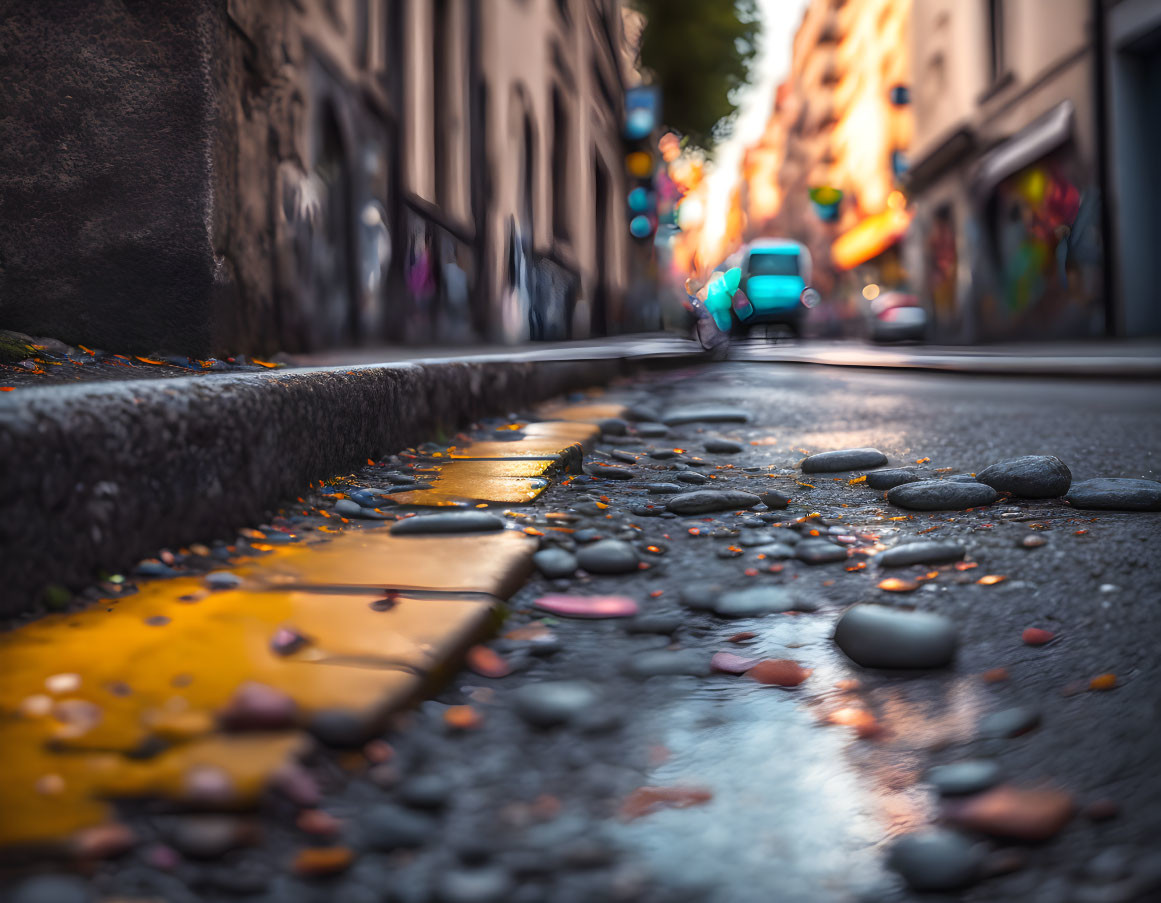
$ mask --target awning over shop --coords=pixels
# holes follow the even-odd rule
[[[982,158],[972,181],[972,189],[978,203],[985,203],[1000,182],[1036,161],[1066,142],[1071,137],[1074,115],[1074,106],[1071,100],[1065,100],[996,147]]]
[[[901,207],[889,207],[883,212],[869,216],[834,241],[831,249],[833,262],[841,269],[849,270],[875,257],[896,243],[905,234],[914,214]]]

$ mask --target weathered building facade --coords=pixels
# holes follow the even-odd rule
[[[1157,137],[1161,64],[1161,8],[1152,2],[1072,0],[993,0],[965,3],[948,0],[914,0],[914,99],[917,133],[908,187],[917,211],[907,251],[918,289],[933,315],[936,338],[951,341],[1139,335],[1161,332],[1161,307],[1156,303],[1157,248],[1161,185],[1155,164],[1146,160]]]
[[[608,0],[195,0],[180,4],[48,1],[22,6],[3,22],[5,116],[0,122],[0,326],[123,351],[201,354],[486,338],[506,341],[619,329],[627,262],[620,141],[623,83],[619,2]]]

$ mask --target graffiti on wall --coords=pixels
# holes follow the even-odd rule
[[[997,291],[982,311],[985,331],[1007,335],[1031,332],[1061,336],[1098,334],[1104,321],[1100,293],[1102,256],[1100,249],[1097,194],[1076,177],[1078,169],[1073,152],[1065,150],[1041,160],[1002,181],[996,188],[992,226],[998,268]]]
[[[953,320],[956,311],[958,266],[954,213],[950,206],[945,206],[936,211],[926,236],[924,251],[925,280],[935,321],[938,326],[945,326]]]

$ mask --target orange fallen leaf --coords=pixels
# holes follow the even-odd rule
[[[293,868],[296,873],[303,876],[316,876],[331,875],[345,870],[351,865],[355,858],[352,850],[345,847],[307,847],[298,851],[294,859]]]
[[[511,674],[512,666],[499,654],[487,646],[477,645],[468,650],[466,662],[470,669],[481,676],[491,678],[501,678]]]
[[[962,561],[956,563],[954,566],[957,571],[964,571],[975,568],[979,565],[975,562],[968,562]]]
[[[867,477],[864,473],[864,475],[848,480],[848,484],[852,485],[864,482],[867,480]]]
[[[1052,641],[1055,637],[1054,632],[1039,628],[1027,628],[1022,633],[1022,640],[1026,645],[1033,646],[1039,646],[1044,645]]]
[[[274,362],[270,362],[257,359],[252,359],[252,363],[256,364],[265,368],[277,368],[281,366],[280,364]]]
[[[915,464],[922,464],[930,462],[931,459],[928,457],[923,457],[915,460]]]
[[[479,728],[482,724],[484,719],[481,713],[471,706],[467,705],[456,705],[448,708],[444,713],[444,721],[450,727],[457,730],[471,730]]]
[[[620,816],[628,821],[639,818],[665,808],[687,808],[709,802],[713,796],[712,792],[705,788],[689,787],[642,787],[632,792],[626,799],[620,809]]]
[[[1115,674],[1111,673],[1106,673],[1097,676],[1091,680],[1089,686],[1091,690],[1098,691],[1106,691],[1114,689],[1117,684],[1117,679]]]
[[[846,707],[833,712],[826,718],[830,723],[854,728],[858,737],[862,739],[870,739],[878,736],[883,732],[883,728],[871,713],[865,709],[854,707]]]
[[[15,390],[15,387],[6,386],[4,387],[0,387],[0,392],[10,392]]]
[[[919,583],[916,581],[893,577],[881,580],[878,585],[879,589],[890,592],[911,592],[918,589]]]
[[[140,356],[135,356],[137,360],[147,364],[158,365],[164,365],[165,362],[160,360],[147,358]]]
[[[1058,834],[1074,814],[1075,805],[1070,793],[1051,789],[1031,790],[1005,786],[1000,786],[965,801],[947,804],[944,811],[945,818],[953,824],[978,832],[995,836],[1030,842],[1044,841]]]
[[[997,667],[986,671],[982,673],[981,678],[985,683],[996,683],[1008,680],[1010,675],[1007,669],[1002,667]]]
[[[994,585],[1002,582],[1007,579],[1006,576],[1000,575],[985,575],[975,582],[981,585]]]

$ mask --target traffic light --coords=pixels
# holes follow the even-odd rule
[[[635,239],[644,240],[653,235],[657,226],[657,197],[654,181],[658,163],[655,137],[659,121],[660,93],[655,86],[642,86],[629,89],[626,93],[626,117],[623,131],[625,147],[626,199],[629,232]]]

